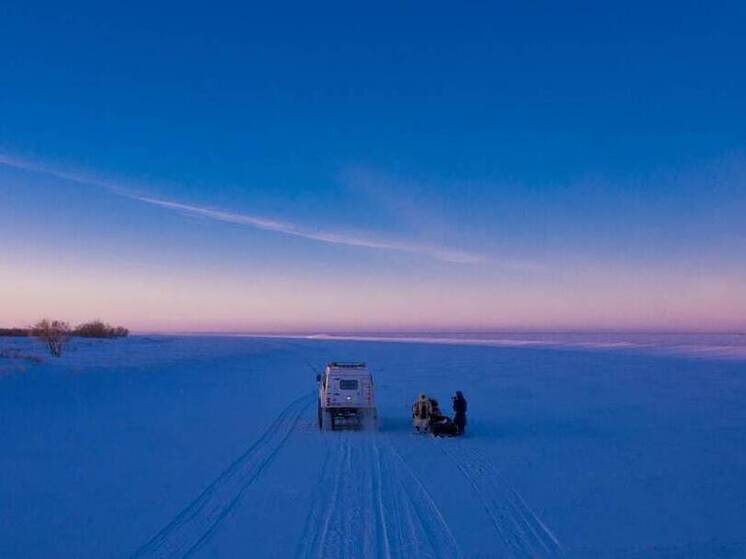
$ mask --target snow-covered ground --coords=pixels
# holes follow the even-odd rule
[[[541,338],[521,336],[493,339],[360,340],[137,336],[118,341],[73,341],[62,359],[38,362],[0,357],[0,557],[408,557],[746,557],[746,366],[744,337],[692,337],[684,342],[661,337]],[[349,432],[319,433],[315,425],[315,374],[329,360],[366,360],[376,376],[381,426],[379,433]],[[470,406],[468,433],[462,440],[419,437],[410,433],[409,408],[418,392],[425,391],[446,405],[457,388],[464,391]],[[0,338],[0,348],[45,357],[34,340]]]

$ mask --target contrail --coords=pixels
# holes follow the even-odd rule
[[[63,171],[0,153],[0,165],[17,169],[38,173],[81,184],[99,187],[126,198],[173,211],[202,217],[216,221],[241,225],[329,244],[393,251],[424,255],[444,262],[464,264],[474,264],[486,261],[482,255],[459,250],[452,250],[435,246],[404,241],[377,238],[369,234],[309,229],[290,222],[270,219],[254,215],[183,203],[178,201],[143,195],[131,189],[107,180],[103,180],[78,173]]]

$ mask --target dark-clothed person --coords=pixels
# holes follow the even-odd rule
[[[461,391],[457,391],[455,396],[453,398],[453,403],[454,417],[453,421],[458,431],[459,436],[464,433],[467,421],[466,418],[467,406],[467,402]]]

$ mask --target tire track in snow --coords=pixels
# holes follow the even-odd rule
[[[383,471],[381,464],[380,454],[378,448],[374,445],[374,451],[375,459],[373,463],[374,470],[373,483],[371,490],[375,492],[378,520],[381,527],[380,541],[383,545],[383,556],[389,559],[392,557],[390,546],[389,531],[387,524],[387,516],[384,503],[384,482]]]
[[[366,434],[341,432],[332,434],[320,433],[328,446],[328,453],[306,521],[306,527],[296,556],[300,558],[317,557],[354,558],[365,557],[389,557],[386,520],[382,513],[379,499],[381,480],[372,463],[369,445],[365,444]]]
[[[529,507],[519,493],[508,484],[497,471],[491,462],[474,449],[470,447],[462,441],[440,441],[439,447],[453,462],[468,482],[482,503],[505,547],[505,552],[509,557],[526,558],[564,558],[565,554],[561,544],[553,533]]]
[[[193,501],[185,508],[165,527],[148,542],[134,553],[133,558],[174,558],[188,557],[210,538],[221,523],[239,502],[242,495],[268,465],[285,443],[297,424],[300,417],[315,399],[315,394],[308,394],[297,399],[290,403],[256,442],[228,468],[219,476]]]
[[[422,484],[392,446],[380,435],[373,433],[336,433],[325,437],[337,439],[331,442],[329,451],[306,522],[306,527],[297,552],[297,558],[322,557],[348,558],[373,557],[400,559],[412,557],[433,559],[462,557],[460,551],[438,508]]]
[[[403,511],[409,530],[401,532],[396,556],[402,558],[417,557],[450,559],[463,557],[460,548],[440,510],[420,479],[408,465],[391,443],[386,441],[381,449],[381,454],[384,458],[383,463],[387,468],[391,486],[387,494],[398,499],[400,504],[396,509]]]
[[[322,527],[327,522],[326,517],[329,512],[325,500],[329,490],[329,483],[333,487],[332,492],[336,493],[336,486],[334,478],[328,472],[336,472],[338,467],[337,461],[340,453],[334,452],[327,447],[320,474],[312,495],[312,500],[305,520],[303,534],[297,548],[296,557],[300,559],[317,555],[314,551],[319,546],[318,541],[323,538]],[[329,498],[330,502],[337,502],[334,494]],[[331,458],[334,453],[334,459]]]

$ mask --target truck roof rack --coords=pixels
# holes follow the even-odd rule
[[[329,367],[342,368],[365,368],[367,363],[361,362],[331,362],[327,364]]]

